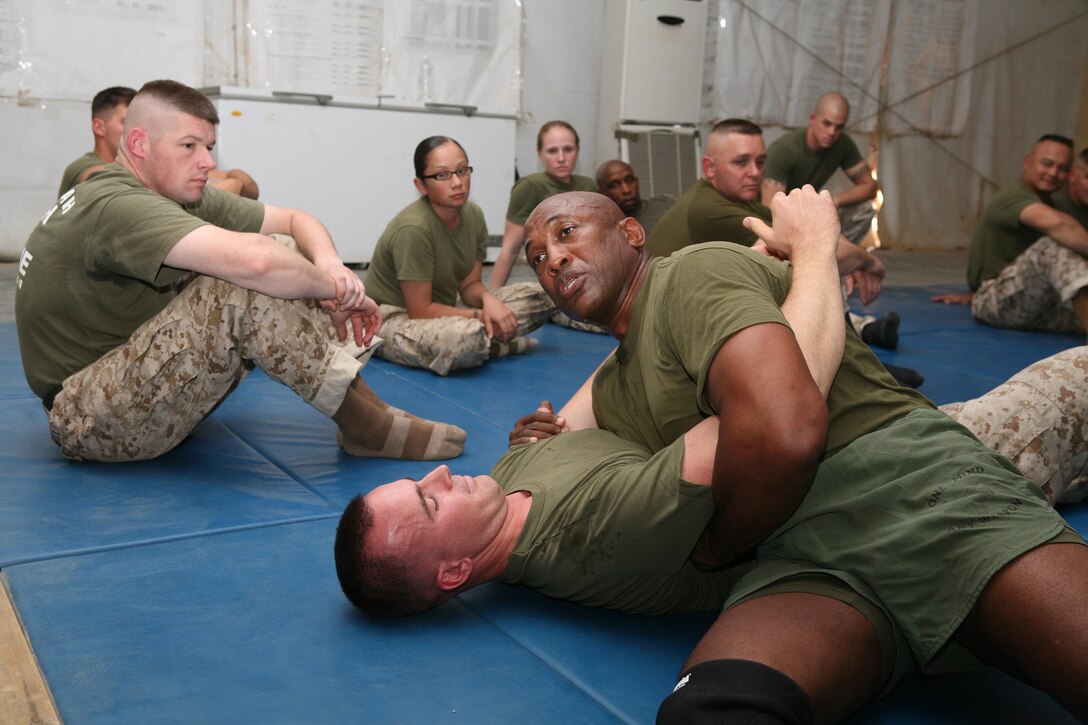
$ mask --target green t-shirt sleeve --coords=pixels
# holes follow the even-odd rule
[[[391,246],[397,281],[433,282],[435,271],[435,255],[433,241],[428,231],[419,226],[402,226],[390,236]]]
[[[1034,203],[1044,203],[1025,186],[1023,189],[1015,188],[1008,193],[1002,193],[994,197],[990,208],[986,210],[989,217],[989,221],[996,226],[1013,230],[1025,228],[1020,219],[1020,215],[1025,208]]]
[[[163,260],[179,239],[208,222],[185,211],[175,203],[153,192],[145,190],[132,190],[117,195],[107,203],[93,234],[84,245],[84,260],[88,271],[92,273],[108,273],[139,280],[156,287],[162,287],[181,279],[185,271],[162,266]]]
[[[786,265],[772,258],[737,247],[727,247],[732,253],[724,255],[696,251],[675,258],[682,264],[677,282],[670,285],[672,298],[662,319],[665,323],[660,330],[667,354],[673,354],[697,387],[696,398],[700,411],[705,415],[715,415],[706,400],[706,382],[710,366],[720,347],[734,334],[745,328],[764,323],[788,324],[779,307],[788,290],[790,275]],[[692,315],[690,310],[701,310],[700,315]]]
[[[183,207],[168,199],[147,189],[135,188],[116,195],[106,204],[93,235],[85,246],[85,260],[88,271],[111,273],[140,280],[158,287],[171,284],[185,275],[185,271],[163,266],[163,260],[176,243],[188,233],[208,223],[233,231],[256,232],[261,229],[265,207],[259,202],[239,197],[209,186],[199,204]]]
[[[542,195],[542,190],[538,188],[532,176],[526,176],[518,180],[512,187],[506,217],[508,221],[516,224],[523,225],[535,207],[546,197]]]

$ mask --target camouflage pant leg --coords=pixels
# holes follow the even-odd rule
[[[378,357],[404,366],[428,369],[440,375],[446,375],[453,370],[480,366],[490,357],[490,344],[483,323],[476,319],[457,316],[412,320],[404,308],[388,305],[380,305],[384,321],[381,332],[384,343],[374,352]]]
[[[1048,237],[1042,237],[1022,253],[995,278],[984,281],[972,297],[972,314],[977,321],[996,327],[1029,330],[1043,330],[1059,332],[1084,332],[1084,328],[1072,310],[1070,300],[1081,290],[1088,288],[1088,259],[1057,243]]]
[[[860,244],[870,230],[875,211],[872,200],[867,200],[855,204],[838,208],[842,235],[855,245]]]
[[[504,286],[491,293],[508,307],[519,321],[517,335],[523,335],[536,329],[549,320],[555,310],[554,304],[537,282],[524,282]]]
[[[239,383],[254,363],[326,415],[334,414],[362,365],[330,340],[328,316],[313,303],[275,299],[213,278],[199,276],[162,311],[139,327],[128,341],[66,379],[50,413],[50,432],[66,457],[78,460],[121,461],[152,459],[172,449]]]
[[[973,432],[983,443],[1012,460],[1025,475],[1038,483],[1052,504],[1082,501],[1088,496],[1088,357],[1088,347],[1076,347],[1030,365],[993,390],[974,400],[942,406],[941,409]]]

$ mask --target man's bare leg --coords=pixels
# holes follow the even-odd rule
[[[809,696],[814,722],[837,722],[877,695],[880,685],[881,659],[877,634],[869,620],[859,610],[833,598],[801,592],[787,592],[767,595],[738,605],[723,613],[695,648],[684,667],[685,673],[697,665],[717,660],[742,660],[763,664],[789,677]],[[670,720],[663,718],[659,715],[659,724]]]
[[[1084,626],[1088,613],[1088,547],[1073,543],[1055,543],[1033,549],[1004,566],[986,586],[976,606],[981,654],[988,662],[1048,693],[1080,720],[1088,722],[1088,630]]]

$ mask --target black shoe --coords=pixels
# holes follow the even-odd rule
[[[913,388],[919,388],[924,382],[924,377],[918,372],[912,369],[893,365],[885,363],[884,366],[893,377],[901,384]]]
[[[875,320],[862,328],[861,333],[861,339],[870,346],[876,346],[891,350],[897,349],[899,337],[898,332],[900,317],[896,312],[892,311],[881,318]]]

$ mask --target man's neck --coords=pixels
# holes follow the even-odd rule
[[[811,128],[806,129],[805,140],[807,148],[813,153],[818,155],[823,151],[818,144]]]
[[[525,491],[516,491],[507,495],[507,508],[506,517],[500,531],[477,557],[473,571],[468,584],[468,588],[499,578],[505,571],[522,532],[532,505],[532,495]]]
[[[648,275],[650,265],[656,257],[644,250],[640,257],[639,265],[632,276],[626,288],[621,294],[621,303],[611,323],[606,326],[612,336],[620,340],[624,339],[629,328],[631,316],[635,302]]]
[[[105,163],[111,163],[115,161],[117,156],[116,151],[111,151],[105,143],[96,138],[94,153]]]

